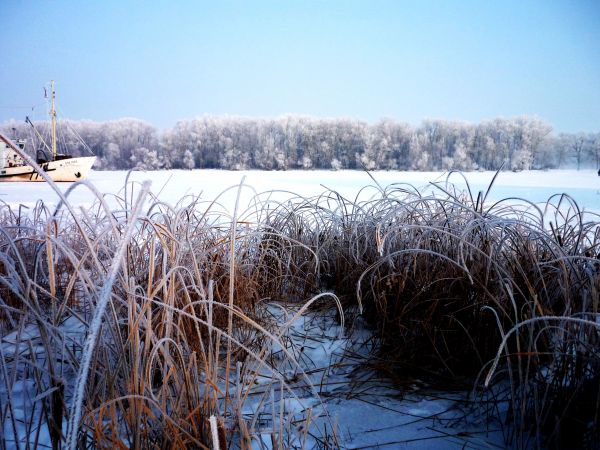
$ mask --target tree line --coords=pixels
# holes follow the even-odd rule
[[[143,170],[211,168],[240,170],[247,169],[278,170],[303,169],[439,170],[514,170],[593,167],[600,168],[600,133],[553,133],[550,125],[535,117],[499,118],[475,124],[448,120],[425,120],[418,127],[385,118],[374,124],[352,119],[324,119],[300,116],[288,116],[272,119],[207,116],[178,122],[174,127],[161,131],[144,121],[128,118],[105,122],[82,120],[65,122],[66,128],[76,132],[59,131],[59,152],[84,156],[87,145],[98,158],[95,169],[104,170],[138,169]],[[34,153],[42,144],[29,125],[11,121],[2,125],[3,132],[11,137],[28,139],[27,149]],[[50,130],[48,122],[36,122],[35,126],[42,135]]]

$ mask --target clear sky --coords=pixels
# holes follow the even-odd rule
[[[384,117],[417,124],[426,117],[476,122],[497,117],[536,115],[552,124],[556,131],[600,131],[600,0],[409,1],[351,0],[326,1],[294,0],[252,1],[137,1],[115,0],[90,1],[0,0],[0,123],[11,118],[20,120],[42,101],[42,86],[51,79],[56,80],[60,106],[68,118],[104,120],[135,116],[161,128],[173,126],[177,120],[210,114],[273,117],[288,113],[305,114],[321,117],[351,117],[373,122]],[[39,106],[32,115],[42,119],[44,108]]]

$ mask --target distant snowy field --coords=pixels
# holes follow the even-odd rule
[[[247,206],[250,198],[256,193],[271,191],[284,191],[303,196],[319,195],[327,188],[338,192],[345,197],[353,199],[361,192],[361,198],[365,199],[375,194],[375,189],[360,190],[368,186],[373,186],[375,182],[363,171],[243,171],[197,170],[190,171],[172,170],[171,171],[131,172],[129,180],[139,181],[150,180],[152,192],[163,202],[175,204],[188,195],[200,196],[202,200],[211,201],[228,188],[238,185],[243,179],[246,186],[242,191],[241,208]],[[535,203],[544,202],[552,195],[566,193],[576,200],[580,208],[593,212],[600,212],[600,178],[595,171],[590,169],[578,171],[570,170],[508,172],[500,173],[487,200],[497,200],[512,197],[523,198]],[[53,205],[58,202],[58,197],[46,183],[0,183],[0,201],[13,205],[33,206],[38,199],[42,199],[46,204]],[[430,182],[444,183],[448,174],[444,172],[412,172],[383,171],[371,173],[381,186],[388,186],[395,183],[407,183],[426,191],[431,190]],[[127,175],[127,171],[92,171],[89,180],[102,194],[117,194],[122,190]],[[475,198],[480,190],[485,191],[494,176],[494,172],[467,172],[465,174]],[[80,185],[70,194],[71,204],[84,206],[91,203],[92,199],[88,189]],[[229,211],[233,210],[237,189],[232,189],[218,199]],[[449,180],[460,186],[465,184],[460,175],[454,173]],[[279,192],[271,195],[279,200],[291,197],[290,193]],[[72,184],[64,183],[58,186],[65,192]]]

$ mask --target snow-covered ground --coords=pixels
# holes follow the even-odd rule
[[[190,171],[174,170],[172,171],[132,172],[129,179],[137,181],[152,180],[152,190],[162,201],[174,204],[187,195],[201,196],[205,201],[213,200],[226,189],[238,185],[243,180],[248,187],[244,189],[241,205],[247,205],[247,201],[253,194],[269,191],[286,191],[305,196],[321,194],[326,188],[335,190],[348,198],[354,198],[363,187],[375,184],[364,171],[242,171],[196,170]],[[495,182],[488,199],[495,200],[511,197],[524,198],[533,202],[545,202],[551,195],[566,193],[575,199],[581,208],[600,213],[600,178],[595,171],[590,169],[578,171],[573,170],[501,172]],[[18,204],[33,206],[38,199],[42,199],[48,204],[57,204],[58,198],[46,183],[0,183],[0,201],[13,205]],[[448,174],[444,172],[372,172],[373,176],[382,187],[397,183],[407,183],[419,188],[427,187],[431,182],[444,183]],[[92,171],[89,181],[101,192],[116,194],[122,190],[127,175],[126,171]],[[475,197],[479,191],[485,191],[494,176],[494,172],[469,172],[464,174],[470,185]],[[76,205],[91,204],[92,198],[87,188],[79,186],[70,195],[71,202]],[[220,198],[225,207],[232,211],[237,191],[234,189]],[[464,185],[462,178],[454,173],[449,180],[458,185]],[[66,191],[72,184],[59,184],[61,190]],[[281,199],[291,195],[280,193],[275,197]],[[372,195],[374,190],[367,190],[361,195]]]
[[[324,430],[334,428],[327,434],[329,444],[345,449],[467,449],[504,448],[502,432],[497,425],[488,422],[477,408],[465,401],[466,393],[449,393],[430,390],[419,382],[400,390],[384,377],[365,367],[363,357],[368,357],[372,346],[371,333],[359,320],[350,334],[335,321],[335,310],[307,312],[293,320],[284,339],[288,352],[294,355],[298,366],[284,358],[279,371],[285,375],[298,398],[283,400],[286,411],[306,416],[306,409],[311,408],[314,425],[319,429],[322,438]],[[256,449],[272,448],[266,432],[265,439],[254,443]],[[246,407],[250,416],[254,413],[252,404],[261,404],[261,399],[250,399]],[[286,306],[287,318],[294,316],[297,308]],[[314,438],[306,441],[306,448],[318,447]],[[275,411],[280,411],[280,400],[275,400],[273,407]],[[263,382],[269,384],[271,380],[264,378]],[[273,425],[267,423],[266,430]]]

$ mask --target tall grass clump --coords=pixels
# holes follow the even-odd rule
[[[270,357],[270,348],[281,340],[283,325],[271,321],[265,304],[266,294],[276,299],[295,282],[286,279],[300,272],[287,262],[299,244],[271,231],[261,231],[247,218],[225,214],[215,202],[205,203],[195,196],[170,206],[153,197],[143,185],[135,194],[129,185],[119,196],[103,196],[88,183],[73,185],[52,210],[40,202],[31,210],[0,205],[0,367],[2,383],[0,387],[0,448],[50,445],[54,448],[262,448],[266,439],[272,447],[304,447],[309,437],[311,411],[290,414],[274,404],[281,398],[294,395]],[[76,212],[67,199],[72,189],[89,189],[97,200],[93,207]],[[294,365],[294,354],[283,354]],[[267,423],[255,418],[269,416]],[[261,394],[253,394],[259,385]]]
[[[470,387],[477,379],[481,381],[496,357],[496,363],[484,390],[481,405],[493,405],[488,412],[506,421],[506,441],[518,447],[579,445],[598,440],[600,425],[597,413],[600,399],[597,387],[600,383],[597,318],[600,287],[600,232],[596,215],[582,212],[571,198],[556,195],[541,207],[521,198],[492,202],[487,198],[492,187],[475,195],[467,184],[465,189],[459,189],[449,182],[460,174],[451,174],[446,182],[433,185],[429,196],[410,186],[394,185],[384,189],[376,185],[376,195],[348,200],[332,190],[316,198],[302,199],[271,211],[267,222],[275,229],[313,249],[319,258],[319,288],[336,292],[350,310],[353,305],[375,329],[380,354],[372,362],[402,384],[419,376],[445,389]]]

